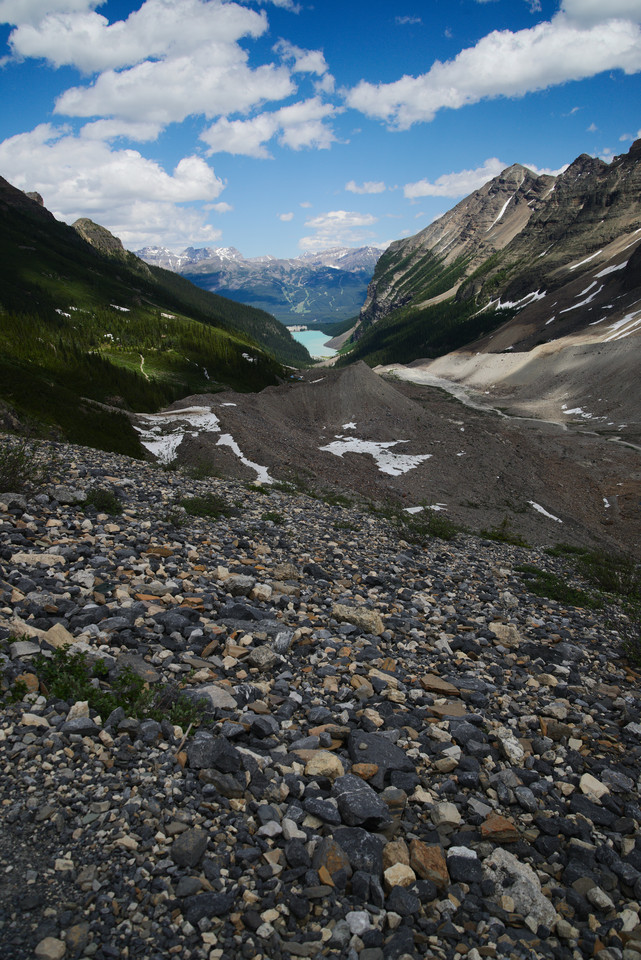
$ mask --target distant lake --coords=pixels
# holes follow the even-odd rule
[[[304,331],[291,332],[295,340],[304,345],[312,357],[331,357],[335,355],[337,351],[324,345],[331,337],[317,330],[308,330]]]

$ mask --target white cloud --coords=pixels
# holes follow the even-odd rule
[[[381,181],[376,182],[372,181],[365,181],[361,186],[357,185],[355,181],[351,179],[345,186],[345,190],[357,194],[377,194],[385,192],[386,188],[385,183]]]
[[[11,33],[10,41],[15,54],[24,57],[42,57],[56,66],[73,65],[88,73],[131,66],[148,59],[169,59],[189,54],[199,49],[210,48],[213,56],[226,48],[233,48],[242,36],[260,37],[268,28],[265,15],[244,8],[235,3],[223,4],[218,0],[183,0],[178,4],[171,0],[146,0],[140,8],[132,12],[128,18],[110,24],[107,18],[95,12],[51,12],[38,23],[21,25]],[[244,56],[238,47],[237,56]]]
[[[278,219],[283,222],[289,222],[293,220],[294,216],[293,212],[278,214]]]
[[[0,22],[15,25],[39,23],[46,15],[56,13],[83,12],[94,8],[103,4],[107,0],[0,0]]]
[[[607,4],[599,0],[563,0],[561,7],[562,12],[575,21],[589,25],[602,22],[606,20],[615,19],[629,20],[633,22],[641,22],[641,3],[637,0],[607,0]]]
[[[304,226],[313,231],[312,235],[301,238],[299,245],[301,249],[309,251],[317,251],[340,246],[349,246],[365,244],[371,241],[373,234],[368,228],[372,227],[377,222],[377,218],[370,214],[338,210],[325,213],[306,221]]]
[[[135,121],[115,120],[103,119],[84,124],[82,128],[82,137],[86,139],[105,140],[111,140],[119,138],[124,138],[138,142],[144,142],[153,141],[157,139],[162,129],[162,125],[157,123],[148,123]]]
[[[205,222],[203,214],[191,208],[183,209],[180,204],[215,200],[225,187],[203,158],[192,156],[181,159],[172,174],[134,150],[113,150],[103,142],[75,136],[65,129],[43,124],[31,132],[12,137],[0,144],[0,167],[8,180],[20,189],[38,191],[53,214],[70,223],[80,217],[88,217],[104,225],[132,249],[157,241],[160,235],[167,244],[192,242],[196,237],[206,243],[220,238],[220,231]]]
[[[641,32],[637,23],[629,19],[604,19],[614,12],[635,11],[634,21],[641,19],[641,4],[636,0],[613,0],[613,4],[603,5],[599,23],[590,23],[589,17],[598,0],[565,0],[565,10],[551,20],[522,31],[494,31],[480,40],[475,46],[462,50],[452,61],[435,61],[428,72],[417,77],[405,76],[392,83],[374,84],[362,81],[346,95],[348,105],[368,115],[382,119],[398,129],[407,129],[414,123],[431,121],[438,111],[446,107],[452,109],[498,97],[516,97],[573,80],[580,80],[608,70],[620,69],[632,74],[641,70]]]
[[[301,208],[303,208],[308,209],[312,207],[312,203],[308,201],[304,201],[299,204]]]
[[[104,116],[133,121],[140,120],[165,125],[171,122],[180,122],[190,115],[202,114],[209,118],[231,112],[245,111],[263,102],[268,97],[277,100],[290,95],[295,89],[285,69],[267,65],[252,70],[238,58],[221,57],[212,59],[212,51],[202,47],[196,54],[165,61],[146,61],[122,72],[108,71],[101,74],[93,86],[70,88],[56,101],[56,112],[69,116],[81,117]]]
[[[506,168],[507,164],[496,158],[489,158],[480,168],[442,175],[433,182],[424,179],[420,181],[406,184],[403,189],[404,195],[407,199],[414,200],[426,196],[455,197],[464,196],[478,189],[485,183],[497,176]]]
[[[630,141],[634,141],[637,139],[641,138],[641,128],[636,134],[632,134],[626,133],[620,136],[619,139],[620,142]]]
[[[233,211],[233,206],[228,203],[223,201],[217,203],[205,205],[204,209],[213,210],[217,213],[221,214],[226,213]]]
[[[540,176],[544,175],[549,176],[557,176],[563,173],[568,168],[569,164],[565,164],[560,167],[555,169],[549,168],[542,168],[538,167],[534,164],[526,162],[522,162],[522,166],[524,166],[535,173]]]
[[[279,144],[297,150],[307,147],[319,149],[329,148],[335,137],[332,130],[324,123],[338,111],[332,105],[324,103],[317,97],[289,105],[271,113],[264,113],[248,120],[229,120],[225,117],[220,118],[201,135],[201,139],[210,146],[210,153],[221,152],[245,155],[263,159],[270,157],[266,144],[277,135]]]
[[[293,72],[310,73],[322,76],[327,72],[328,68],[323,52],[319,50],[305,50],[281,38],[273,47],[274,52],[278,54],[284,62],[290,63]]]
[[[593,122],[586,128],[586,132],[595,133],[598,129],[597,125]]]
[[[421,17],[413,16],[395,16],[395,23],[399,25],[416,25],[422,23]]]

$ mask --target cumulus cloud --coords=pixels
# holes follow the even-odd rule
[[[381,181],[366,181],[359,185],[353,180],[351,180],[345,186],[346,191],[356,194],[377,194],[385,192],[386,188],[385,183]]]
[[[632,74],[641,70],[641,32],[637,21],[641,20],[641,4],[636,0],[615,0],[606,7],[598,0],[564,0],[564,7],[553,19],[521,31],[495,31],[482,38],[475,46],[462,50],[454,59],[445,62],[435,61],[428,72],[417,77],[405,76],[395,82],[376,84],[362,81],[346,94],[348,105],[370,116],[382,119],[397,129],[406,129],[418,122],[430,122],[442,108],[455,109],[487,99],[499,97],[518,97],[572,80],[580,80],[608,70],[620,69]],[[602,10],[598,22],[592,22],[591,17],[596,15],[597,2]]]
[[[55,66],[72,65],[88,73],[131,66],[147,59],[167,59],[192,53],[195,49],[210,48],[214,57],[226,47],[229,55],[237,41],[244,36],[259,37],[268,29],[265,15],[242,7],[235,3],[223,4],[216,0],[181,0],[180,5],[171,0],[146,0],[138,10],[132,12],[128,18],[110,24],[106,17],[91,11],[52,11],[36,24],[21,24],[11,33],[10,42],[15,54],[24,57],[42,57]],[[238,47],[236,57],[246,56]]]
[[[107,0],[0,0],[0,23],[6,23],[17,25],[38,23],[48,15],[56,13],[85,12],[103,4]]]
[[[478,189],[485,183],[497,176],[508,166],[497,158],[491,158],[486,160],[482,167],[442,175],[433,182],[424,179],[417,182],[406,184],[403,189],[404,195],[407,199],[413,200],[427,196],[454,197],[465,196]]]
[[[271,113],[264,113],[247,120],[229,120],[225,117],[221,117],[201,135],[201,139],[210,147],[210,153],[223,152],[265,159],[271,156],[266,144],[276,136],[281,146],[287,146],[297,151],[305,147],[328,148],[336,139],[332,130],[325,122],[336,114],[336,108],[315,98],[289,105]]]
[[[339,210],[328,212],[305,221],[305,227],[314,232],[310,235],[300,239],[299,244],[301,249],[312,252],[329,249],[339,246],[348,246],[365,244],[371,241],[373,234],[368,228],[372,227],[377,222],[377,218],[371,214]]]
[[[289,222],[293,220],[294,216],[293,212],[278,214],[278,219],[283,222]]]
[[[293,72],[310,73],[321,76],[327,72],[328,68],[323,52],[320,50],[305,50],[281,38],[273,47],[274,52],[278,54],[284,62],[290,63]]]
[[[85,215],[107,227],[131,250],[155,241],[160,236],[167,239],[167,244],[193,241],[196,236],[205,243],[218,239],[221,231],[205,222],[204,215],[180,204],[215,200],[224,189],[224,183],[201,157],[192,156],[181,159],[171,174],[135,150],[113,150],[103,142],[76,136],[65,129],[43,124],[31,132],[11,137],[0,144],[0,167],[8,180],[20,189],[38,191],[54,215],[70,223]]]

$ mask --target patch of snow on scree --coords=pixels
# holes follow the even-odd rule
[[[380,472],[393,476],[398,476],[418,467],[422,462],[430,458],[432,454],[414,455],[405,455],[392,452],[388,448],[410,441],[398,441],[378,442],[362,440],[357,438],[348,438],[337,436],[336,440],[318,449],[329,452],[341,458],[347,453],[362,453],[371,455],[374,459]]]

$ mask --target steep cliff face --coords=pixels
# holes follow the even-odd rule
[[[424,304],[435,298],[443,298],[456,292],[462,281],[490,256],[507,245],[525,226],[553,188],[554,177],[540,176],[518,164],[514,164],[416,235],[393,243],[379,260],[360,316],[361,324],[368,326],[402,306]]]

